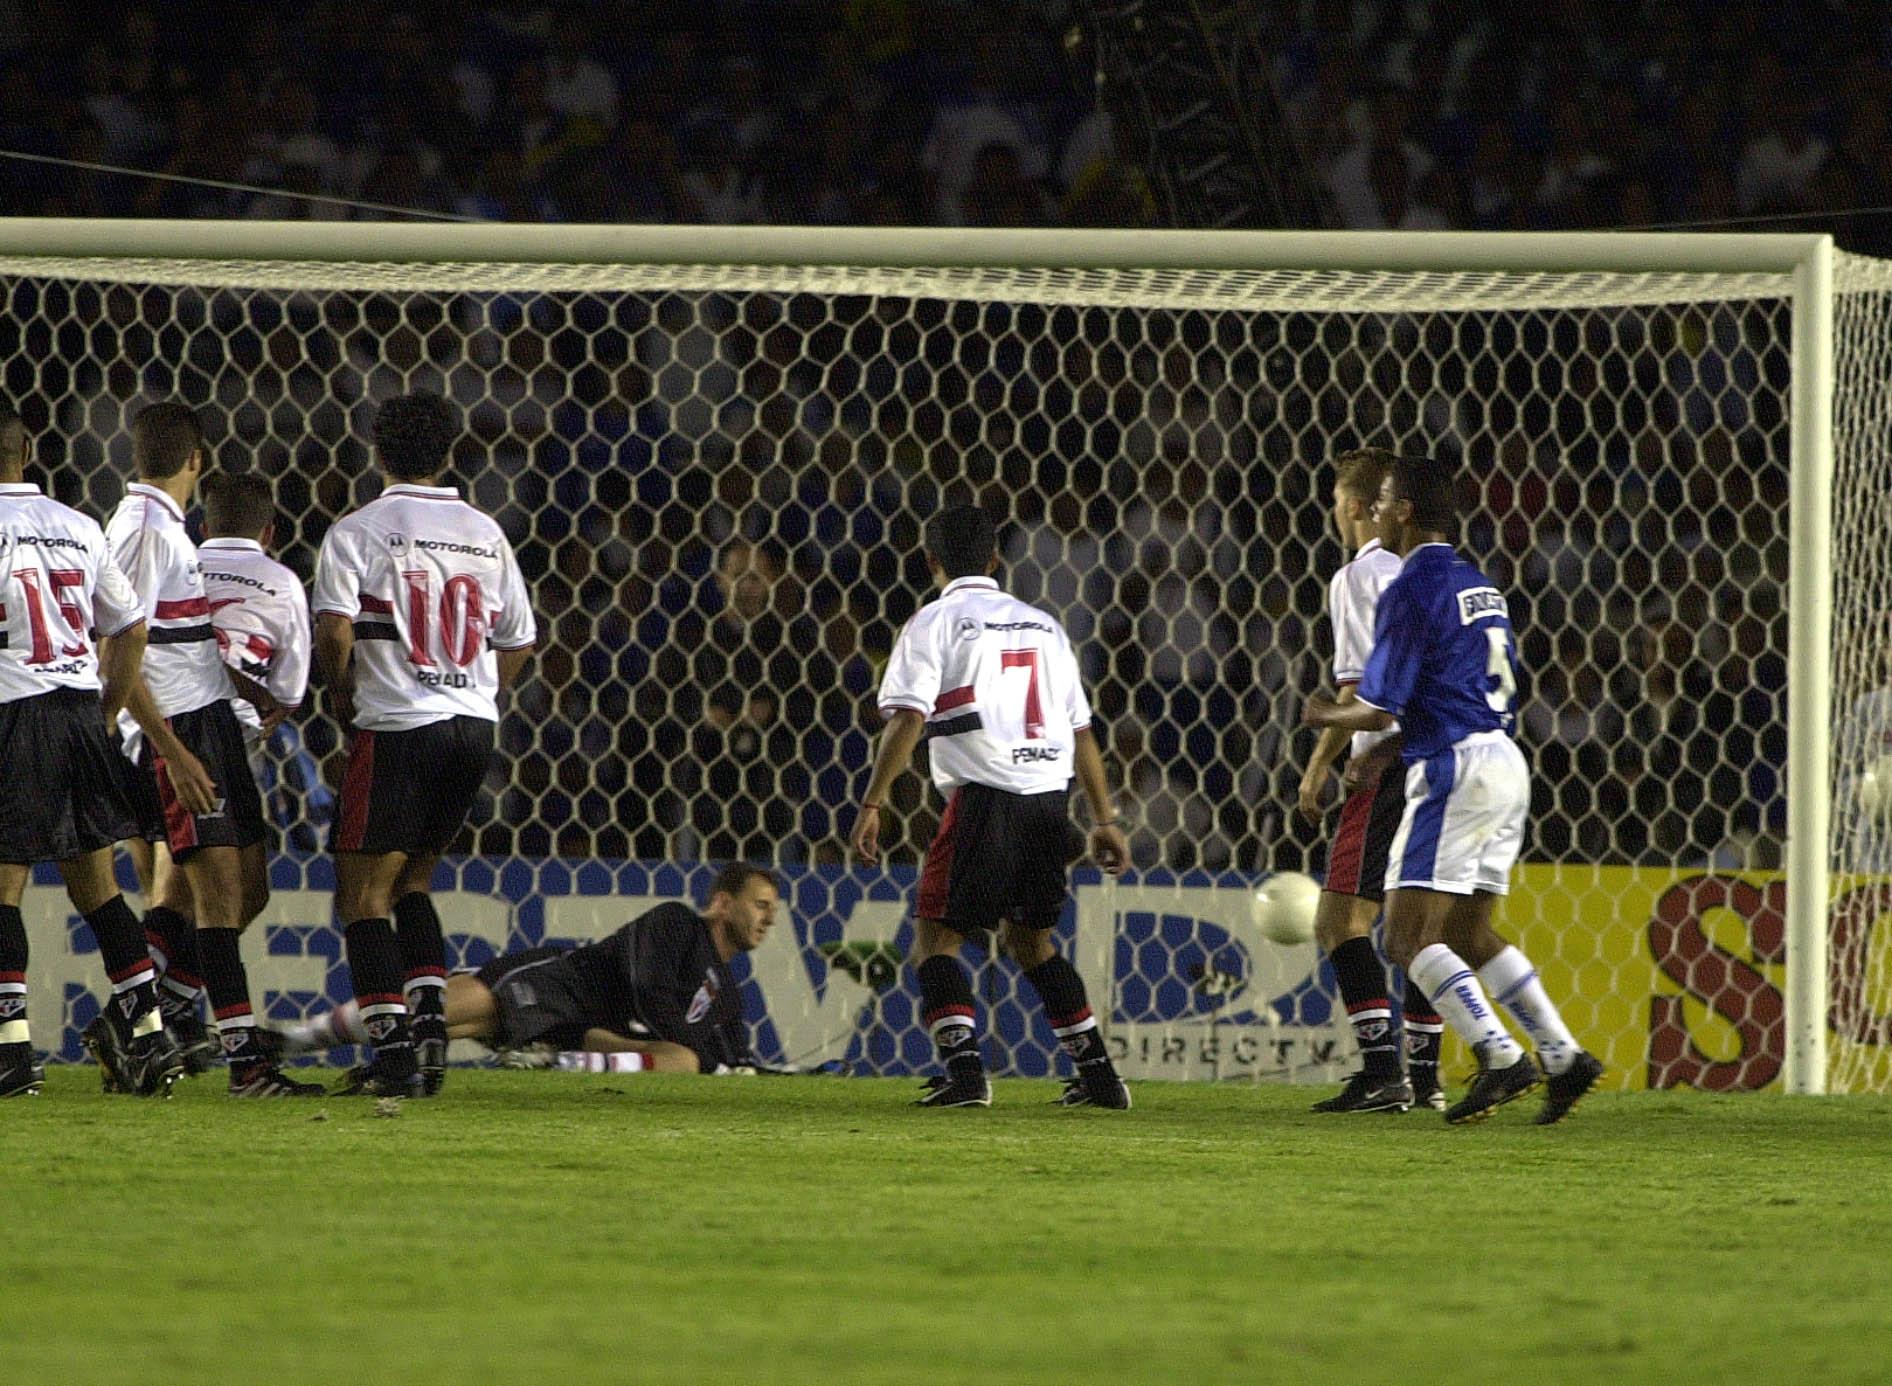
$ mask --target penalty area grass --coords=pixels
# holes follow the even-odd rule
[[[999,1081],[992,1110],[917,1111],[913,1081],[453,1071],[445,1095],[378,1117],[372,1100],[231,1102],[218,1076],[187,1083],[166,1103],[102,1097],[91,1067],[53,1067],[44,1096],[0,1103],[0,1142],[11,1214],[0,1274],[0,1351],[9,1383],[258,1382],[745,1382],[1140,1382],[1384,1380],[1581,1381],[1882,1380],[1892,1373],[1892,1298],[1884,1273],[1892,1232],[1892,1100],[1652,1093],[1595,1095],[1562,1127],[1534,1128],[1535,1094],[1474,1128],[1447,1128],[1437,1115],[1312,1116],[1314,1089],[1141,1083],[1131,1113],[1057,1109],[1053,1082]]]

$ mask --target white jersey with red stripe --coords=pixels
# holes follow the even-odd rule
[[[1330,581],[1328,607],[1334,638],[1334,677],[1338,686],[1358,685],[1374,644],[1377,607],[1381,595],[1402,570],[1402,560],[1374,538],[1361,548],[1353,559],[1339,569]],[[1349,753],[1356,759],[1399,732],[1396,726],[1379,732],[1355,732]]]
[[[255,540],[229,537],[207,539],[198,552],[212,621],[223,662],[263,686],[285,710],[294,710],[306,696],[310,659],[310,619],[306,593],[293,572],[266,554]],[[254,704],[239,695],[231,704],[249,742],[260,740],[262,720]]]
[[[1056,618],[1001,591],[991,578],[967,577],[948,583],[939,599],[921,608],[908,623],[891,654],[880,689],[879,706],[884,717],[904,708],[924,714],[933,780],[944,793],[970,781],[1022,795],[1066,788],[1073,775],[1074,733],[1090,725],[1091,713],[1069,637]]]
[[[108,637],[124,632],[144,619],[144,607],[109,553],[105,536],[97,522],[42,494],[36,484],[0,483],[0,704],[63,689],[100,690],[101,684],[92,632]]]
[[[235,693],[218,651],[196,547],[186,531],[184,512],[157,486],[132,482],[105,529],[111,554],[140,598],[148,628],[148,642],[142,666],[143,677],[160,714],[167,718],[231,698]],[[119,724],[128,754],[135,755],[141,735],[128,712],[120,714]]]
[[[324,539],[316,569],[314,613],[343,616],[353,622],[356,726],[375,731],[409,730],[460,715],[498,721],[496,651],[524,650],[536,642],[536,627],[516,557],[496,520],[460,499],[456,488],[397,483],[388,485],[379,498],[335,523]]]

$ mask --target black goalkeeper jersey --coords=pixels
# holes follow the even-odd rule
[[[598,1022],[602,1027],[677,1043],[695,1051],[705,1073],[720,1064],[733,1066],[750,1062],[738,988],[726,963],[718,956],[708,923],[686,904],[668,903],[649,911],[603,939],[574,949],[564,957],[602,1007]]]

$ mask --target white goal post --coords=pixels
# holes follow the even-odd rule
[[[1836,789],[1860,768],[1835,765],[1833,739],[1836,699],[1848,695],[1834,683],[1835,292],[1881,294],[1892,284],[1888,266],[1837,253],[1830,236],[1816,234],[1201,232],[99,221],[0,219],[0,284],[60,282],[307,295],[444,294],[569,294],[821,295],[895,302],[926,300],[1207,316],[1207,338],[1185,323],[1175,339],[1211,340],[1178,369],[1194,372],[1219,348],[1213,325],[1231,315],[1398,320],[1408,342],[1433,342],[1430,324],[1468,315],[1506,315],[1561,332],[1559,314],[1735,303],[1777,303],[1791,358],[1786,407],[1789,547],[1787,597],[1784,1087],[1796,1094],[1828,1088],[1829,874],[1878,870],[1843,853],[1831,823]],[[1346,356],[1352,346],[1296,357],[1280,367],[1291,385],[1325,388],[1300,376]],[[1423,440],[1425,419],[1456,418],[1471,406],[1461,400],[1415,406],[1403,438]],[[1471,382],[1495,346],[1439,346]],[[1884,989],[1869,922],[1858,955]],[[1609,338],[1606,318],[1580,321],[1576,341]],[[59,309],[43,307],[49,340],[59,340]],[[1278,346],[1257,368],[1265,374],[1284,353]],[[1234,389],[1236,371],[1213,370]],[[1522,410],[1512,434],[1529,431]],[[714,341],[704,360],[718,368]],[[21,336],[12,357],[29,354]]]

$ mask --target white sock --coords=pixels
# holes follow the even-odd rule
[[[1480,985],[1477,975],[1459,955],[1442,943],[1422,948],[1407,970],[1455,1033],[1480,1056],[1485,1066],[1493,1070],[1509,1067],[1523,1057],[1523,1050],[1508,1033]]]
[[[1508,946],[1479,969],[1478,975],[1495,999],[1531,1039],[1547,1072],[1560,1075],[1570,1067],[1580,1048],[1546,992],[1530,959],[1514,946]]]
[[[358,1003],[351,999],[329,1012],[318,1015],[309,1021],[285,1026],[282,1031],[286,1052],[293,1053],[323,1051],[340,1046],[366,1043],[368,1038],[360,1017]]]

